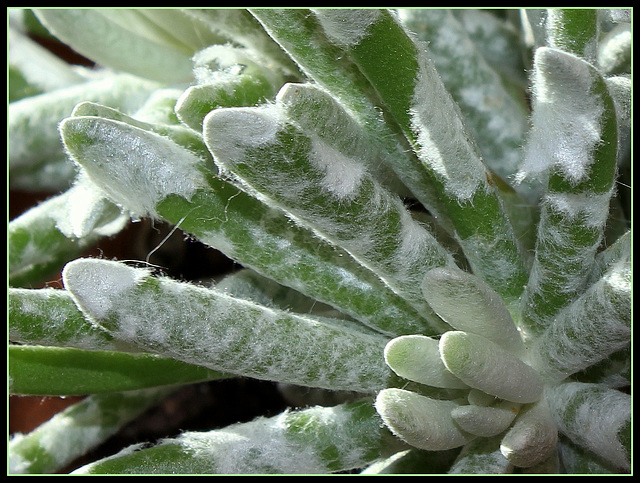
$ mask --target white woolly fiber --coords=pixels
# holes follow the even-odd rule
[[[543,175],[553,166],[561,170],[564,177],[572,182],[577,183],[584,179],[594,159],[593,154],[601,139],[601,119],[604,112],[604,105],[600,97],[592,93],[595,77],[592,66],[580,58],[563,51],[544,47],[536,51],[534,65],[534,87],[532,129],[525,151],[525,156],[518,179]]]
[[[222,429],[208,432],[184,432],[178,437],[165,442],[178,444],[198,458],[206,458],[215,469],[216,473],[229,474],[275,473],[297,474],[301,473],[324,474],[331,472],[333,465],[338,464],[344,467],[356,467],[363,464],[366,449],[361,447],[358,432],[364,430],[344,406],[338,405],[333,407],[312,407],[299,411],[286,411],[274,417],[269,418],[261,417],[249,422],[230,425]],[[329,455],[325,456],[327,442],[333,446]],[[300,421],[305,421],[304,428],[295,428]],[[330,439],[326,439],[325,431],[331,431]],[[313,429],[314,425],[320,426],[317,430]]]
[[[321,184],[325,189],[341,199],[347,199],[356,195],[359,191],[362,179],[366,172],[366,168],[363,164],[352,159],[344,155],[339,151],[328,144],[323,142],[316,138],[312,138],[312,148],[310,161],[316,165],[324,174]]]
[[[381,13],[376,9],[323,9],[321,10],[314,10],[327,36],[335,43],[348,47],[358,44],[367,34],[367,30],[369,26],[376,22]]]
[[[64,120],[60,127],[66,146],[74,160],[84,168],[89,176],[114,202],[124,205],[133,214],[138,217],[157,216],[156,205],[169,194],[177,194],[189,200],[198,188],[205,185],[204,176],[197,168],[202,162],[200,158],[166,138],[157,134],[137,128],[122,122],[94,117],[76,117]]]
[[[417,137],[417,155],[440,179],[449,195],[460,200],[469,200],[478,189],[486,185],[486,171],[464,125],[459,110],[444,87],[434,67],[424,56],[419,56],[419,68],[412,105],[410,110],[412,129]]]
[[[67,264],[63,269],[62,276],[65,287],[70,293],[80,308],[98,318],[105,318],[118,302],[119,295],[125,293],[148,275],[147,271],[142,269],[134,270],[127,265],[115,263],[102,263],[96,260],[88,259],[77,259]],[[100,265],[100,271],[96,270],[96,262]]]

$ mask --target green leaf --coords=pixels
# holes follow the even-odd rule
[[[518,404],[507,402],[502,402],[493,406],[477,406],[472,404],[460,406],[452,410],[451,415],[459,427],[463,430],[469,433],[483,438],[492,437],[504,432],[511,424],[516,417],[519,408]]]
[[[259,20],[266,31],[288,54],[300,67],[307,77],[326,90],[344,106],[370,137],[370,145],[380,152],[395,174],[419,201],[438,217],[439,222],[450,230],[450,223],[441,202],[435,192],[432,180],[424,174],[424,169],[414,153],[407,147],[405,138],[397,124],[387,115],[374,88],[358,67],[342,49],[331,42],[319,21],[311,10],[301,9],[250,9],[251,13]]]
[[[631,71],[632,47],[632,31],[630,23],[621,23],[606,34],[600,41],[598,45],[597,63],[605,74],[611,75],[627,73]]]
[[[60,271],[65,263],[95,244],[100,239],[118,233],[128,221],[126,216],[121,215],[120,209],[108,200],[104,196],[86,177],[79,175],[74,183],[68,190],[37,205],[9,222],[8,235],[9,265],[8,269],[10,285],[18,287],[34,286],[46,281]]]
[[[190,57],[195,51],[176,42],[176,38],[169,39],[164,33],[159,35],[154,25],[136,11],[127,9],[36,9],[34,12],[43,25],[56,37],[79,53],[104,67],[123,72],[127,72],[140,77],[168,84],[188,82],[192,79],[192,66]]]
[[[350,55],[373,86],[389,111],[402,130],[423,165],[424,175],[430,177],[436,195],[445,205],[445,215],[451,219],[458,240],[473,269],[503,296],[511,301],[520,294],[525,281],[526,273],[512,226],[503,208],[500,198],[460,115],[459,111],[422,46],[416,43],[394,16],[387,10],[319,10],[315,12],[331,41]]]
[[[9,172],[10,178],[29,175],[33,176],[48,163],[63,159],[68,167],[73,166],[66,160],[58,129],[58,125],[62,119],[70,115],[75,105],[84,101],[91,101],[107,105],[125,112],[133,112],[140,108],[152,91],[158,88],[159,84],[126,74],[112,74],[93,80],[58,89],[11,103],[8,110]],[[58,186],[70,183],[75,173],[71,168],[62,172],[68,177],[59,181]]]
[[[194,74],[198,83],[186,89],[176,104],[176,112],[183,123],[200,132],[202,128],[202,122],[207,113],[218,107],[247,106],[257,105],[274,96],[280,86],[284,83],[283,76],[274,71],[251,51],[227,46],[212,46],[194,55]]]
[[[274,107],[217,109],[206,117],[204,131],[205,140],[223,174],[227,173],[243,189],[288,214],[303,226],[345,250],[376,274],[394,291],[427,317],[431,312],[421,293],[420,284],[426,270],[430,267],[453,264],[452,258],[427,229],[415,221],[397,196],[387,190],[370,174],[358,155],[346,150],[339,151],[338,146],[328,144],[317,136],[283,120],[277,103]],[[431,315],[429,333],[446,328],[437,317]]]
[[[486,61],[480,46],[472,37],[458,17],[456,10],[440,9],[399,9],[398,14],[402,22],[427,44],[428,53],[445,85],[460,109],[469,128],[473,133],[483,160],[490,169],[506,181],[510,181],[521,162],[520,148],[528,127],[527,121],[528,111],[523,90],[517,90],[506,81],[493,66]],[[472,25],[497,23],[490,14],[470,9],[465,11],[465,17]],[[491,37],[495,44],[506,45],[507,40],[501,37],[505,35],[496,28]],[[508,69],[509,65],[503,56],[500,63]],[[474,19],[474,14],[480,18]]]
[[[316,299],[329,304],[369,326],[390,334],[413,333],[425,331],[426,322],[409,305],[390,290],[371,272],[355,261],[349,254],[291,222],[283,212],[269,207],[216,176],[196,148],[177,145],[173,139],[125,122],[89,116],[68,118],[61,123],[61,134],[66,147],[75,161],[85,169],[89,176],[112,200],[138,216],[143,216],[149,212],[175,225],[245,266]]]
[[[631,440],[631,416],[632,408],[630,395],[603,385],[572,382],[567,382],[550,388],[547,400],[558,430],[579,446],[595,454],[610,464],[619,472],[628,472],[630,468]]]
[[[73,295],[76,302],[92,321],[102,327],[116,339],[137,346],[143,350],[215,370],[260,379],[334,389],[373,392],[388,384],[390,374],[381,356],[387,338],[351,328],[340,322],[333,324],[270,308],[229,296],[219,291],[163,278],[152,278],[147,270],[134,268],[121,263],[94,259],[79,259],[67,264],[63,273],[64,285]]]
[[[451,411],[460,405],[454,401],[432,399],[404,389],[389,388],[379,392],[376,398],[376,409],[385,423],[395,435],[407,443],[417,448],[432,451],[441,451],[462,446],[475,437],[460,430],[451,417]]]
[[[492,438],[476,438],[465,445],[462,449],[458,457],[448,470],[448,474],[459,475],[482,474],[486,475],[495,474],[508,474],[513,473],[513,466],[504,456],[500,450],[500,446],[501,436],[496,436]]]
[[[598,28],[598,14],[597,9],[569,8],[554,8],[548,10],[547,27],[547,41],[549,46],[571,53],[577,56],[581,57],[590,62],[594,62],[596,57],[596,52],[599,33]]]
[[[546,379],[559,381],[577,372],[592,366],[631,344],[631,309],[632,287],[631,246],[628,242],[625,249],[614,262],[609,262],[609,269],[573,302],[557,314],[552,325],[547,328],[532,344],[531,351],[533,358],[532,363]]]
[[[542,463],[555,451],[558,437],[558,430],[545,401],[543,400],[537,403],[523,407],[513,425],[505,434],[500,445],[500,450],[510,463],[517,467],[529,468]]]
[[[331,407],[316,407],[286,412],[274,417],[266,418],[262,417],[250,422],[233,424],[224,428],[207,432],[185,432],[175,438],[167,439],[149,448],[130,447],[118,454],[89,464],[76,470],[73,474],[244,474],[288,474],[303,473],[322,474],[362,467],[377,459],[389,443],[393,446],[393,442],[384,429],[369,399],[358,402]]]
[[[204,9],[189,9],[181,10],[205,25],[213,32],[225,37],[228,43],[240,45],[254,52],[265,59],[266,63],[281,73],[296,78],[300,73],[295,64],[260,26],[248,10],[244,9],[227,8],[215,9],[208,8]]]
[[[437,340],[422,335],[408,335],[394,338],[385,346],[384,355],[386,364],[399,376],[412,381],[436,387],[451,388],[467,388],[465,384],[448,371],[441,361]]]
[[[8,306],[9,340],[16,343],[47,346],[73,347],[91,350],[118,350],[119,347],[105,331],[93,325],[76,306],[69,291],[51,288],[35,289],[9,288],[8,295]]]
[[[601,74],[592,66],[574,55],[554,49],[540,47],[535,55],[535,85],[532,129],[526,149],[523,174],[548,179],[548,189],[542,204],[534,263],[523,299],[523,330],[532,337],[543,331],[557,312],[574,300],[585,287],[588,273],[603,239],[616,172],[618,136],[615,107]]]
[[[8,441],[8,471],[13,474],[42,474],[58,472],[77,458],[83,456],[113,435],[127,423],[133,420],[168,394],[174,388],[161,388],[123,393],[113,393],[90,396],[60,412],[31,432],[25,435],[16,434]]]
[[[505,400],[522,403],[536,402],[542,396],[543,386],[542,381],[536,372],[512,353],[483,337],[478,335],[460,331],[452,331],[444,333],[440,340],[440,351],[442,359],[447,369],[469,386]]]
[[[434,268],[427,273],[422,284],[423,293],[428,303],[441,318],[451,326],[456,329],[481,335],[515,353],[522,352],[523,346],[515,324],[507,308],[498,294],[479,278],[472,274],[458,269],[442,268]]]
[[[94,394],[135,390],[160,386],[198,382],[231,377],[230,375],[151,354],[88,350],[69,348],[20,345],[10,345],[9,350],[9,371],[10,383],[9,390],[10,394],[29,395],[64,396]]]
[[[10,71],[9,98],[10,102],[26,97],[83,82],[87,80],[82,74],[76,71],[67,63],[17,29],[13,25],[9,25],[8,32],[8,49],[7,60]],[[25,84],[20,86],[20,90],[16,89],[18,85],[13,83],[20,78]]]

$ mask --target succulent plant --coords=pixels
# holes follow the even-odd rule
[[[9,12],[9,183],[15,190],[46,190],[57,193],[9,222],[9,393],[17,395],[83,395],[82,399],[28,434],[15,434],[8,443],[11,473],[57,473],[177,389],[201,381],[241,378],[271,381],[308,397],[280,414],[127,446],[116,454],[68,469],[76,474],[227,474],[358,473],[362,474],[625,473],[631,472],[631,347],[630,82],[631,21],[629,9],[261,9],[40,9]],[[215,280],[180,280],[147,261],[82,256],[86,250],[145,218],[166,224],[233,260],[234,268]],[[36,28],[92,61],[93,67],[73,66],[41,47],[29,35]],[[59,276],[64,286],[46,285]],[[322,404],[307,396],[320,393]]]

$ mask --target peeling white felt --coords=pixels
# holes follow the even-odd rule
[[[625,472],[630,469],[630,463],[625,448],[619,439],[618,433],[625,425],[630,424],[632,416],[632,403],[630,395],[603,385],[574,382],[568,382],[549,388],[546,392],[546,399],[557,426],[561,433],[571,438],[573,442],[612,463]]]
[[[284,120],[282,110],[272,104],[267,104],[259,107],[237,107],[216,109],[205,116],[203,123],[203,137],[207,145],[214,155],[214,160],[222,173],[229,174],[225,165],[216,160],[216,151],[224,156],[225,161],[231,161],[242,159],[245,151],[248,147],[259,147],[273,141],[278,132],[282,129]],[[215,146],[211,146],[210,139],[215,140]]]
[[[117,221],[119,210],[107,200],[104,193],[93,183],[89,179],[82,169],[71,188],[64,193],[66,199],[61,209],[52,212],[51,216],[56,222],[56,226],[67,238],[78,239],[88,236],[95,230],[106,235],[115,234],[129,218],[123,216]]]
[[[419,67],[414,94],[410,110],[411,118],[411,127],[416,136],[417,150],[418,157],[437,175],[449,195],[462,201],[471,199],[478,189],[487,189],[486,170],[478,151],[465,125],[459,108],[446,90],[434,66],[423,54],[418,59]]]
[[[501,442],[500,449],[504,456],[513,464],[518,467],[532,467],[546,460],[555,449],[558,439],[558,430],[544,399],[535,404],[526,406],[520,411],[513,425],[504,436]]]
[[[594,152],[601,141],[602,131],[601,125],[604,108],[603,100],[592,92],[597,74],[592,66],[583,60],[569,53],[551,48],[543,47],[535,51],[533,79],[533,101],[532,127],[525,148],[525,156],[516,180],[546,176],[552,167],[559,169],[565,178],[574,184],[583,180],[594,161]]]
[[[407,443],[417,448],[432,451],[438,451],[460,447],[474,437],[460,430],[451,417],[451,411],[459,405],[451,400],[436,400],[406,390],[394,388],[388,388],[379,392],[375,401],[375,407],[385,423],[394,434]]]
[[[420,335],[408,335],[394,338],[385,346],[384,353],[385,361],[396,374],[409,380],[434,387],[451,388],[467,388],[469,387],[448,371],[440,359],[438,340]]]
[[[312,149],[310,161],[316,165],[324,174],[321,184],[323,188],[330,192],[340,199],[348,199],[354,196],[359,192],[364,175],[367,171],[365,166],[361,163],[353,159],[346,156],[336,149],[316,138],[312,140]]]
[[[191,152],[167,138],[152,132],[141,129],[119,121],[87,116],[67,118],[59,125],[67,150],[76,163],[82,166],[91,180],[107,194],[112,201],[123,206],[136,217],[157,216],[156,205],[170,194],[177,194],[189,200],[199,187],[207,186],[204,177],[198,167],[204,162]]]
[[[94,259],[77,259],[64,266],[62,277],[65,288],[69,291],[76,304],[85,312],[98,319],[106,317],[114,308],[114,304],[117,304],[119,295],[125,293],[150,274],[148,271],[143,269],[134,270],[130,267],[121,263],[115,263]],[[100,266],[100,270],[95,269]]]
[[[522,342],[515,324],[507,308],[498,294],[487,284],[482,280],[474,275],[452,267],[438,267],[427,272],[422,285],[423,292],[428,303],[443,320],[456,329],[476,333],[494,342],[515,353],[519,353],[522,349]]]
[[[382,13],[376,9],[311,9],[318,18],[325,33],[334,43],[346,47],[350,47],[356,45],[366,36],[369,26],[376,22]]]
[[[469,386],[508,401],[523,403],[535,402],[542,396],[543,388],[542,380],[534,369],[526,364],[515,355],[493,342],[479,335],[460,331],[450,331],[444,333],[441,338],[439,344],[442,359],[446,367],[455,375]]]

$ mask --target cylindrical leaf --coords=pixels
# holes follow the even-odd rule
[[[569,437],[573,442],[603,458],[615,467],[617,471],[626,472],[630,471],[630,462],[632,431],[631,415],[632,411],[631,395],[601,385],[572,382],[567,382],[556,386],[547,391],[547,400],[554,420],[560,432]]]
[[[390,373],[381,356],[387,339],[379,335],[351,329],[339,321],[334,325],[231,297],[219,291],[163,278],[152,278],[147,270],[134,268],[121,263],[95,259],[79,259],[67,264],[63,273],[64,285],[73,295],[78,305],[93,321],[101,326],[115,338],[138,346],[144,350],[215,370],[260,379],[333,389],[373,392],[389,384]]]
[[[419,314],[381,282],[377,276],[357,262],[346,252],[294,224],[282,211],[269,207],[213,174],[212,170],[200,153],[203,146],[180,146],[170,136],[143,129],[138,122],[87,116],[67,118],[61,125],[61,134],[66,147],[76,162],[82,165],[92,180],[113,200],[138,216],[155,215],[178,226],[204,243],[218,249],[230,258],[278,282],[335,307],[369,326],[390,334],[417,333],[425,331],[426,322]]]
[[[108,351],[84,350],[71,348],[19,345],[10,345],[9,350],[8,374],[10,379],[9,393],[19,395],[65,396],[127,391],[154,387],[198,382],[231,377],[231,375],[148,353],[131,353]]]
[[[496,436],[492,438],[476,438],[465,445],[462,449],[458,457],[448,470],[447,474],[455,474],[468,475],[473,474],[477,475],[506,474],[513,473],[513,465],[504,457],[499,448],[501,436]]]
[[[547,379],[559,381],[570,375],[587,368],[605,359],[614,353],[626,347],[631,343],[632,291],[632,280],[631,253],[627,250],[607,271],[603,276],[556,316],[552,325],[536,339],[531,348],[532,363]]]
[[[34,12],[46,28],[58,38],[84,56],[105,67],[168,84],[188,82],[192,75],[190,57],[195,51],[191,48],[177,44],[164,35],[149,35],[149,21],[134,11],[114,9],[38,9]]]
[[[366,466],[383,455],[391,436],[384,429],[369,400],[331,407],[315,407],[294,411],[287,411],[271,418],[262,417],[246,423],[239,423],[208,432],[185,432],[175,438],[166,439],[153,446],[141,449],[137,446],[132,446],[119,454],[89,464],[76,470],[74,474],[190,474],[323,474]]]
[[[512,353],[481,336],[460,331],[451,331],[444,333],[440,340],[440,350],[442,359],[447,369],[468,385],[475,388],[505,400],[522,403],[536,402],[542,396],[543,384],[537,372]]]
[[[550,323],[553,316],[574,299],[584,289],[590,268],[601,244],[609,212],[609,203],[613,193],[617,159],[618,134],[615,107],[601,74],[590,64],[575,55],[551,48],[540,48],[535,52],[534,86],[532,130],[526,147],[522,174],[548,179],[548,190],[543,200],[534,262],[524,295],[522,324],[526,334],[534,336],[542,332]]]
[[[153,389],[120,393],[113,393],[90,396],[60,412],[31,432],[25,435],[20,434],[14,435],[8,443],[8,472],[15,474],[42,474],[59,472],[67,465],[96,447],[146,410],[157,403],[174,389],[170,388]]]
[[[419,286],[427,268],[453,263],[452,258],[427,229],[416,222],[397,196],[384,188],[367,170],[367,166],[351,153],[345,153],[313,133],[306,132],[283,119],[285,113],[277,106],[266,108],[248,108],[220,109],[209,114],[205,120],[204,136],[217,164],[232,177],[239,180],[240,186],[276,207],[281,208],[306,227],[344,249],[379,276],[396,292],[425,315],[431,311],[423,298]],[[438,318],[431,316],[434,329],[445,327]]]
[[[502,439],[500,447],[502,453],[515,467],[532,467],[545,461],[555,450],[559,432],[544,400],[538,403],[524,407],[520,412],[515,422]]]
[[[459,405],[453,401],[432,399],[403,389],[390,388],[382,390],[377,396],[375,405],[384,422],[395,435],[412,446],[421,449],[433,451],[439,451],[459,447],[475,437],[460,430],[451,417],[451,411]]]
[[[385,347],[384,353],[385,361],[396,374],[412,381],[436,387],[449,388],[467,388],[465,384],[447,370],[441,360],[437,340],[422,335],[408,335],[392,339]]]
[[[452,410],[451,415],[460,428],[469,433],[482,437],[490,437],[495,436],[505,431],[514,420],[518,412],[519,406],[514,403],[507,402],[491,407],[468,405],[462,405]]]
[[[417,43],[390,11],[363,9],[358,10],[320,9],[315,11],[329,39],[344,50],[354,61],[376,90],[382,101],[404,133],[424,167],[425,172],[431,179],[438,197],[445,205],[445,213],[452,220],[460,244],[474,269],[502,295],[512,299],[520,294],[524,283],[525,271],[522,258],[514,236],[513,228],[503,208],[502,203],[455,104],[422,46]]]
[[[426,275],[422,285],[423,293],[428,303],[441,318],[455,329],[479,334],[513,352],[518,353],[522,348],[522,343],[516,327],[507,308],[498,294],[482,280],[476,276],[458,269],[448,268],[431,269]]]

